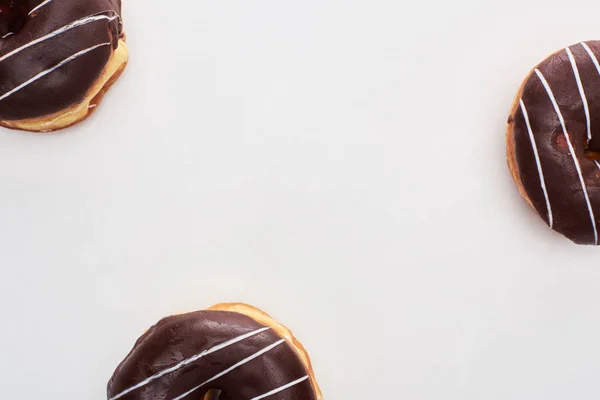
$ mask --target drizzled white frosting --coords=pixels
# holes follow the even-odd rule
[[[53,38],[78,27],[98,21],[105,20],[109,22],[121,17],[113,12],[103,12],[105,13],[96,14],[81,18],[27,43],[7,53],[0,57],[0,63],[26,49]],[[69,57],[66,58],[53,67],[43,71],[37,74],[23,83],[5,93],[0,94],[0,102],[17,92],[74,60],[98,48],[111,45],[112,43],[108,42],[95,45],[75,53]],[[32,12],[51,2],[53,0],[46,0],[32,10]]]
[[[237,368],[257,358],[278,346],[285,342],[285,339],[282,339],[268,346],[248,357],[219,373],[207,380],[177,397],[171,400],[180,400],[186,397],[192,393],[196,391],[205,385],[215,380]]]
[[[35,7],[30,11],[28,15],[30,15],[37,11],[44,6],[51,2],[53,0],[46,0],[44,1]]]
[[[262,395],[252,398],[251,400],[259,400],[273,395],[279,393],[300,383],[308,379],[308,375],[307,375],[303,377],[287,384],[268,392]]]
[[[244,340],[261,333],[270,329],[269,327],[265,327],[239,336],[224,342],[209,349],[205,350],[200,353],[180,362],[174,366],[157,373],[137,384],[108,399],[110,400],[116,400],[131,392],[140,388],[160,378],[202,358],[210,354],[223,349]]]
[[[154,381],[193,363],[198,360],[208,355],[231,346],[271,329],[270,327],[264,327],[228,340],[201,352],[153,375],[147,378],[135,385],[113,396],[108,400],[117,400],[130,393],[145,386]],[[185,398],[196,391],[219,378],[270,351],[284,343],[286,339],[280,339],[229,367],[203,382],[171,400],[180,400]],[[309,379],[308,374],[300,378],[281,386],[261,395],[255,397],[249,400],[259,400],[278,393],[297,385]]]
[[[584,112],[586,117],[586,121],[587,135],[588,140],[591,140],[591,125],[589,107],[588,101],[584,90],[580,74],[574,57],[570,49],[567,47],[565,50],[568,56],[574,75],[584,108]]]
[[[597,70],[600,76],[600,64],[597,59],[596,57],[590,48],[585,42],[581,42],[582,47],[584,48],[590,57]]]
[[[88,48],[78,52],[67,58],[62,61],[53,67],[39,73],[30,79],[11,90],[0,96],[0,101],[4,100],[11,95],[26,87],[47,75],[78,58],[98,48],[105,46],[109,46],[112,44],[110,42],[106,42]]]
[[[111,11],[110,15],[105,15],[108,13],[97,14],[79,19],[55,30],[41,37],[31,41],[15,49],[0,57],[0,62],[1,62],[30,47],[50,39],[75,28],[97,21],[103,20],[112,21],[120,17]]]
[[[550,227],[553,228],[553,216],[551,207],[548,195],[542,168],[540,159],[536,143],[530,123],[528,113],[524,103],[522,99],[520,101],[520,105],[525,121],[534,153],[536,163],[542,188],[546,202],[548,214],[548,222]]]
[[[598,245],[598,233],[597,231],[594,213],[592,208],[584,179],[582,174],[581,167],[577,158],[566,127],[565,121],[556,100],[551,88],[542,73],[536,68],[535,72],[544,87],[556,113],[558,117],[569,151],[574,163],[583,192],[594,234],[594,243]]]

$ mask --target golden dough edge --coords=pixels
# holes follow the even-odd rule
[[[520,102],[525,85],[529,80],[537,66],[531,70],[527,76],[523,81],[513,101],[511,108],[510,115],[512,122],[507,123],[506,138],[506,154],[508,166],[513,179],[516,184],[521,195],[534,210],[536,210],[526,192],[521,179],[519,169],[516,161],[515,142],[514,133],[515,121],[514,117],[520,106]]]
[[[310,358],[308,353],[301,343],[295,338],[289,329],[261,310],[255,307],[242,303],[219,303],[207,309],[208,310],[225,311],[234,312],[246,315],[261,324],[268,326],[277,332],[295,351],[303,362],[312,386],[318,400],[323,400],[320,388],[316,380]]]
[[[59,112],[41,117],[29,119],[13,121],[0,121],[0,126],[11,129],[35,132],[51,132],[67,128],[80,122],[92,114],[95,109],[101,101],[104,95],[109,89],[118,79],[124,71],[129,59],[127,46],[124,39],[119,39],[119,43],[117,49],[113,51],[110,58],[101,74],[94,84],[88,91],[84,99],[79,103]]]

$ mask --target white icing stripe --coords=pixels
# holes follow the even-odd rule
[[[148,378],[132,387],[125,390],[109,399],[110,400],[115,400],[120,398],[131,392],[140,388],[163,376],[175,371],[191,363],[192,363],[205,356],[225,348],[270,329],[270,327],[265,327],[260,329],[244,334],[224,342],[200,353],[192,357],[182,361],[174,366],[166,369]]]
[[[7,98],[11,95],[40,79],[79,57],[84,55],[100,47],[108,46],[112,44],[109,42],[99,44],[78,52],[60,62],[60,63],[49,69],[41,72],[25,82],[8,92],[0,96],[0,101],[1,101]]]
[[[594,233],[594,241],[597,246],[598,243],[598,236],[594,214],[592,208],[580,166],[576,156],[567,131],[565,122],[550,86],[540,71],[537,68],[535,71],[542,83],[550,99],[557,114],[572,158],[576,168],[587,206]]]
[[[93,22],[101,20],[106,20],[111,21],[120,17],[117,15],[110,16],[106,15],[93,15],[75,21],[52,32],[15,49],[0,57],[0,62],[5,60],[22,51],[30,47],[47,40],[59,35],[72,29]]]
[[[52,1],[53,0],[45,0],[37,6],[32,9],[29,13],[28,15],[30,15],[42,7],[46,5]]]
[[[585,42],[581,42],[582,47],[584,48],[590,57],[597,70],[597,71],[600,76],[600,63],[599,63],[597,58],[594,54],[591,49]],[[600,170],[600,164],[598,161],[594,160],[594,161],[596,165]]]
[[[193,388],[181,395],[172,400],[179,400],[185,397],[194,392],[206,384],[211,382],[217,379],[235,369],[257,358],[263,354],[271,350],[276,347],[285,342],[285,338],[278,341],[259,351],[232,366],[220,373],[207,380],[199,385]]]
[[[600,76],[600,64],[597,59],[596,57],[590,48],[585,42],[581,42],[582,47],[584,48],[590,57],[596,68]]]
[[[304,376],[304,377],[289,383],[262,395],[253,398],[250,400],[259,400],[270,396],[278,393],[298,384],[308,379],[308,376]]]
[[[548,222],[551,229],[553,226],[553,216],[545,182],[545,180],[537,147],[530,123],[529,117],[524,103],[521,98],[520,104],[527,128],[532,146],[541,184],[546,203],[548,215]]]
[[[8,33],[3,36],[2,35],[2,39],[9,37],[9,36],[14,35],[14,32],[10,32]]]
[[[591,127],[589,107],[587,99],[584,90],[579,71],[577,66],[576,61],[570,49],[567,47],[565,49],[571,64],[578,88],[583,104],[586,118],[587,130],[587,134],[588,140],[591,140]]]

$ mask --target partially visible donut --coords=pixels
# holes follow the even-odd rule
[[[207,310],[168,317],[160,321],[139,338],[131,352],[117,368],[108,384],[108,400],[197,400],[208,399],[231,400],[323,400],[314,375],[308,355],[302,346],[293,336],[289,330],[258,309],[247,305],[237,303],[216,305]]]
[[[123,71],[128,60],[128,52],[125,44],[121,16],[121,0],[0,0],[0,125],[11,128],[33,131],[51,131],[67,127],[84,119],[99,103],[104,93]]]
[[[600,61],[600,41],[589,41],[570,46],[555,53],[539,64],[526,78],[516,97],[508,120],[507,139],[507,155],[509,167],[522,195],[551,228],[579,244],[599,245],[600,189]]]

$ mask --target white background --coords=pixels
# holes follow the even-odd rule
[[[131,52],[130,66],[94,115],[79,126],[49,136],[0,130],[0,387],[4,399],[105,399],[105,383],[138,336],[162,316],[202,308],[224,301],[245,301],[264,309],[289,326],[309,350],[326,399],[471,399],[591,399],[600,397],[600,249],[577,246],[549,230],[520,197],[505,165],[504,126],[515,92],[529,69],[551,52],[580,40],[600,39],[598,2],[538,0],[401,2],[397,1],[268,1],[124,0],[124,20]]]

